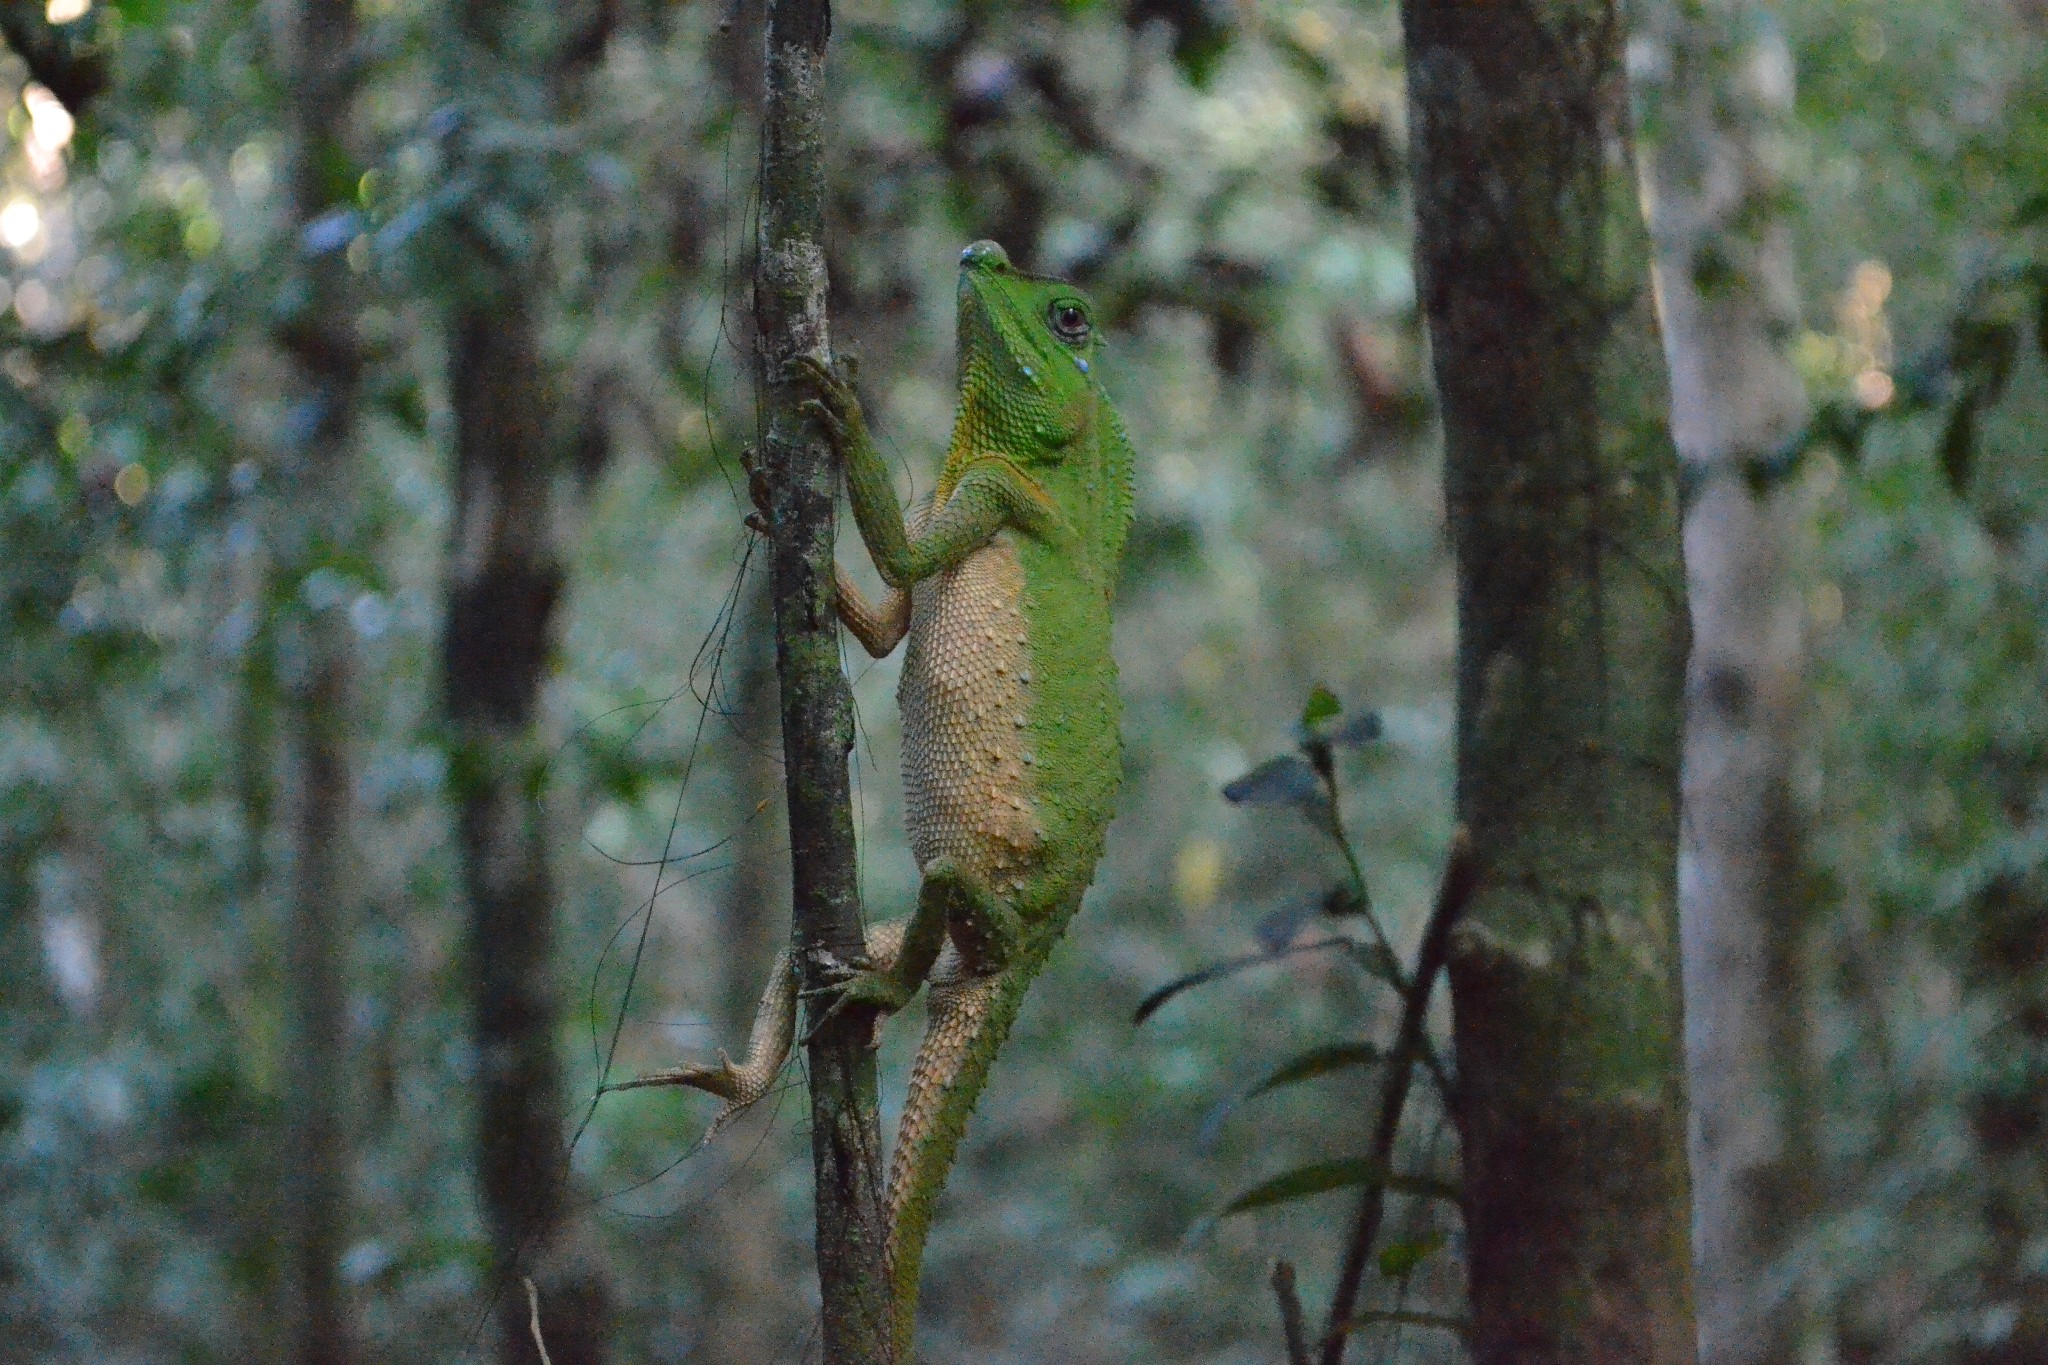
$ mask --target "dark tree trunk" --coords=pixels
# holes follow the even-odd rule
[[[1681,888],[1701,1355],[1705,1365],[1754,1365],[1799,1357],[1806,1309],[1775,1264],[1818,1202],[1816,1159],[1806,1124],[1801,937],[1807,931],[1799,826],[1790,787],[1805,664],[1804,613],[1793,570],[1809,501],[1780,452],[1807,422],[1806,394],[1787,351],[1800,323],[1790,237],[1768,148],[1792,114],[1792,62],[1783,37],[1750,0],[1661,1],[1645,8],[1642,102],[1675,441],[1695,490],[1684,527],[1694,646],[1688,680]]]
[[[1449,512],[1460,580],[1458,813],[1473,838],[1478,886],[1450,954],[1476,1359],[1486,1365],[1691,1362],[1694,1355],[1676,891],[1681,693],[1687,642],[1676,476],[1628,137],[1629,111],[1621,64],[1625,34],[1617,0],[1405,0],[1420,280],[1445,428]]]
[[[344,605],[300,589],[315,571],[350,544],[353,534],[348,469],[361,360],[353,331],[350,273],[339,250],[306,259],[300,307],[283,325],[280,338],[298,370],[274,520],[282,577],[295,589],[275,634],[294,664],[282,669],[284,702],[281,728],[291,760],[291,861],[286,959],[293,1077],[283,1195],[289,1271],[289,1351],[300,1365],[340,1365],[353,1357],[349,1317],[338,1270],[346,1229],[349,1149],[344,1116],[350,1090],[344,1012],[350,879],[345,874],[350,772],[347,733],[349,638]],[[343,147],[352,104],[353,10],[350,0],[299,0],[287,34],[290,78],[291,225],[295,235],[335,207],[332,166],[347,164]]]
[[[762,456],[773,492],[770,541],[786,791],[792,865],[794,940],[807,988],[827,984],[830,963],[856,960],[863,948],[847,761],[854,739],[850,695],[841,667],[832,593],[835,463],[820,430],[798,410],[806,395],[788,369],[795,356],[830,359],[824,241],[824,54],[831,23],[828,0],[769,0],[765,29],[765,85],[755,309],[767,420]],[[817,1240],[826,1365],[883,1365],[891,1356],[882,1171],[874,1057],[868,1046],[871,1015],[851,1009],[815,1034],[808,1047]]]
[[[609,1303],[593,1249],[568,1214],[562,1071],[555,1052],[560,1012],[554,989],[555,903],[542,802],[547,756],[537,714],[563,573],[554,546],[552,445],[546,428],[545,389],[526,302],[515,293],[490,308],[463,308],[455,321],[451,380],[456,418],[457,509],[444,642],[444,706],[452,732],[461,874],[467,896],[477,1071],[478,1176],[495,1262],[500,1356],[507,1361],[536,1361],[519,1273],[536,1279],[550,1354],[557,1365],[600,1360]]]
[[[545,250],[513,253],[479,243],[450,319],[450,383],[455,422],[455,508],[443,642],[444,710],[451,734],[461,876],[469,910],[468,942],[476,1054],[478,1180],[492,1252],[497,1356],[507,1363],[538,1363],[522,1276],[535,1280],[546,1347],[554,1365],[590,1365],[604,1359],[612,1306],[594,1229],[569,1194],[565,1088],[557,1048],[561,1017],[555,986],[556,903],[544,806],[548,753],[539,712],[564,576],[560,547],[569,515],[567,470],[572,449],[584,455],[583,483],[593,478],[604,461],[603,413],[591,409],[566,422],[557,413],[555,376],[541,356],[539,317],[545,277]],[[602,53],[613,16],[604,5],[529,12],[510,0],[470,0],[458,13],[470,54],[509,88],[533,81],[534,110],[559,107]],[[534,60],[528,34],[545,36],[546,59]],[[517,197],[516,182],[491,189]],[[530,225],[538,239],[546,228],[537,215]],[[569,439],[578,425],[595,440]]]

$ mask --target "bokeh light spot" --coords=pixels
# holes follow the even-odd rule
[[[42,222],[41,212],[34,202],[25,198],[15,198],[0,208],[0,241],[11,248],[20,249],[33,242],[41,230]]]
[[[121,502],[131,507],[138,505],[149,492],[150,478],[147,470],[141,463],[131,462],[123,467],[116,476],[113,489]]]

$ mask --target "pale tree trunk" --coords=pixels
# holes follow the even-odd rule
[[[1789,789],[1805,657],[1802,605],[1793,573],[1806,507],[1789,453],[1808,418],[1807,397],[1787,352],[1800,324],[1780,158],[1791,113],[1793,71],[1784,37],[1750,0],[1665,0],[1647,7],[1636,62],[1648,148],[1648,182],[1676,442],[1694,492],[1684,532],[1695,647],[1688,675],[1681,903],[1701,1351],[1705,1365],[1748,1365],[1797,1357],[1804,1314],[1777,1261],[1816,1200],[1813,1155],[1798,1116],[1802,1091],[1799,946],[1804,927],[1798,824]]]
[[[350,653],[346,603],[317,577],[354,537],[349,469],[361,361],[353,330],[350,272],[341,250],[328,250],[302,260],[304,292],[279,337],[298,370],[271,516],[281,575],[294,590],[276,629],[283,699],[281,731],[290,754],[290,885],[286,956],[291,1065],[282,1204],[288,1251],[288,1349],[299,1365],[341,1365],[355,1354],[338,1264],[346,1234],[349,1143],[344,1117],[350,1092],[344,1012],[349,915],[347,817],[351,784],[346,715]],[[294,236],[336,208],[328,189],[351,118],[355,32],[352,0],[300,0],[290,13],[286,41],[290,96],[291,230]]]
[[[1677,484],[1649,286],[1649,258],[1631,168],[1618,0],[1408,0],[1404,3],[1420,281],[1445,432],[1448,503],[1459,576],[1458,814],[1472,836],[1477,887],[1450,954],[1475,1359],[1485,1365],[1675,1365],[1694,1359],[1676,883],[1682,682],[1687,647]]]

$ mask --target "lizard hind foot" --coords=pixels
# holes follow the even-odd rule
[[[737,1064],[721,1049],[716,1064],[697,1064],[651,1073],[608,1087],[618,1089],[680,1086],[702,1090],[726,1101],[698,1146],[708,1142],[732,1119],[768,1093],[787,1060],[793,1038],[797,997],[796,980],[787,951],[779,955],[756,1012],[745,1058]]]

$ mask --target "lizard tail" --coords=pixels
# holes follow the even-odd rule
[[[927,1029],[915,1061],[891,1167],[888,1191],[889,1234],[887,1252],[892,1289],[893,1358],[900,1365],[911,1363],[922,1257],[937,1203],[968,1121],[997,1055],[1018,1013],[1030,981],[1051,945],[1046,943],[1031,950],[1038,961],[1012,964],[1008,970],[988,976],[947,982],[933,981],[929,989]]]

